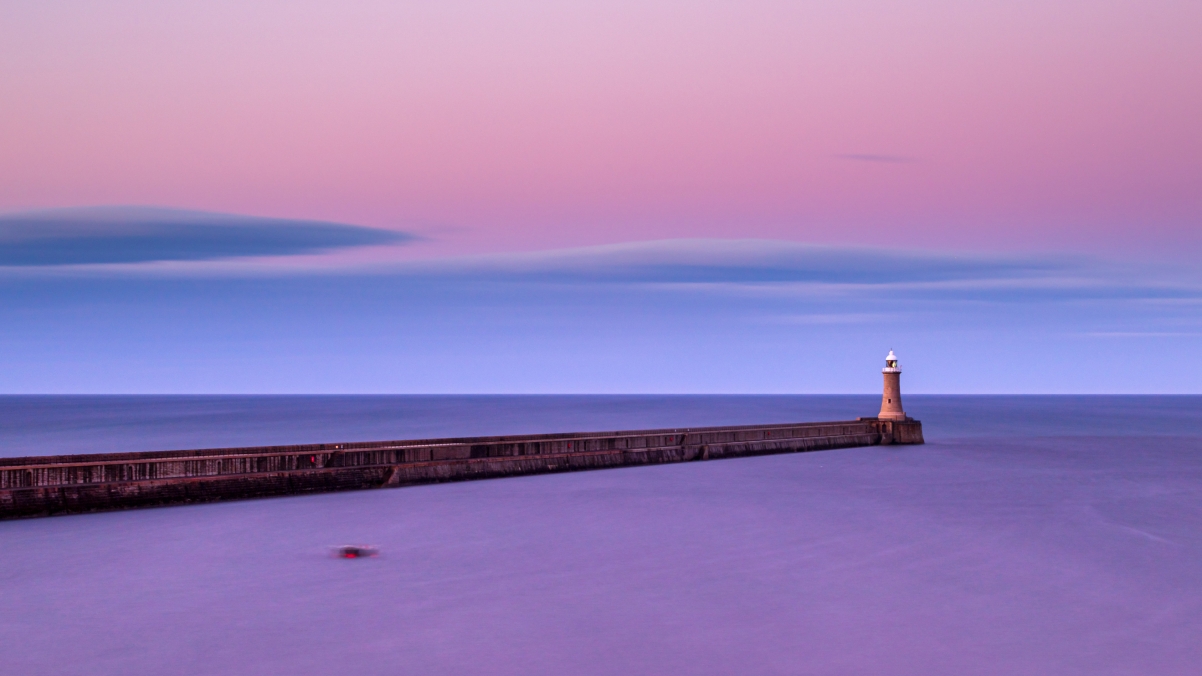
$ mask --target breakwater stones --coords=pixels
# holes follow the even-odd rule
[[[374,488],[534,474],[879,445],[923,443],[921,422],[912,419],[894,420],[863,418],[854,421],[587,433],[579,433],[416,440],[14,458],[0,459],[0,519],[51,515],[154,506]]]

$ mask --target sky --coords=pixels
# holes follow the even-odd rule
[[[908,392],[1202,392],[1202,274],[1196,270],[1202,238],[1202,5],[1191,0],[724,2],[269,2],[10,2],[0,4],[0,302],[2,392],[871,392],[880,387],[877,370],[890,347],[902,357]]]

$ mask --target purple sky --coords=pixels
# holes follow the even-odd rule
[[[0,210],[132,203],[341,222],[425,232],[432,241],[409,255],[528,250],[678,237],[750,237],[807,242],[952,248],[1166,253],[1198,244],[1202,206],[1202,50],[1202,6],[1192,0],[1055,0],[963,3],[952,0],[797,2],[437,2],[25,2],[0,7],[0,147]]]
[[[0,392],[854,392],[876,388],[846,377],[895,347],[914,371],[913,386],[928,392],[1199,392],[1202,339],[1202,94],[1202,5],[1191,0],[720,2],[218,2],[5,2],[0,14],[0,319],[8,368],[0,373]]]

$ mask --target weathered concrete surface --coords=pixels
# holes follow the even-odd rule
[[[174,504],[396,486],[497,477],[888,444],[923,444],[921,422],[864,418],[855,421],[820,423],[402,441],[15,458],[0,459],[0,519]]]

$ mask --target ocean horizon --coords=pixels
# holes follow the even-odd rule
[[[880,395],[610,395],[500,394],[440,395],[0,395],[0,457],[126,452],[386,440],[850,420],[875,415],[880,406]],[[928,438],[1002,434],[1012,423],[1039,435],[1076,434],[1085,429],[1124,436],[1161,435],[1173,430],[1188,430],[1202,406],[1202,395],[906,395],[904,399],[908,414],[924,422]]]

